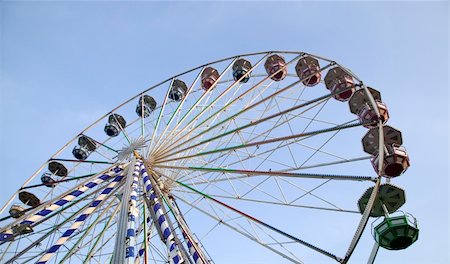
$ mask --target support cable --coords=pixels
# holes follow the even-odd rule
[[[178,184],[216,203],[227,208],[236,213],[245,217],[274,231],[299,243],[303,245],[335,260],[339,262],[342,260],[335,255],[322,249],[307,242],[289,234],[260,220],[241,211],[210,196],[200,191],[199,191],[188,185],[179,181],[171,179]]]

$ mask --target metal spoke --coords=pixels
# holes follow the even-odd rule
[[[299,80],[277,91],[266,97],[251,105],[246,107],[242,110],[228,118],[214,125],[192,137],[186,140],[180,139],[182,143],[171,148],[163,153],[157,153],[164,156],[164,155],[174,149],[178,148],[183,145],[214,129],[224,123],[250,110],[283,92],[284,92],[290,89],[303,81],[304,80]],[[326,95],[301,105],[292,108],[285,111],[286,113],[295,110],[324,99],[330,97],[330,95]],[[211,117],[218,114],[244,96],[253,89],[249,89],[231,102],[213,114]],[[255,121],[255,123],[251,123],[244,127],[250,127],[275,117],[276,116],[272,116],[263,120]],[[196,131],[194,130],[205,123],[210,118],[208,118],[202,122],[190,131]],[[267,78],[256,85],[256,87],[262,84]],[[331,66],[331,64],[323,68],[323,70]],[[294,62],[292,60],[290,63]],[[280,115],[285,113],[281,113]]]
[[[160,145],[156,147],[155,152],[156,154],[158,151],[159,147],[164,146],[164,143],[166,143],[168,139],[172,138],[175,131],[177,131],[180,126],[193,110],[201,103],[204,98],[212,92],[212,88],[204,93],[202,95],[188,110],[184,115],[177,123],[174,128],[173,127],[171,131],[165,138],[164,137],[160,143]],[[236,59],[232,59],[230,63],[215,82],[212,86],[216,85],[228,71],[232,66]],[[185,98],[184,99],[188,98],[188,93]],[[214,101],[208,105],[211,106]],[[205,107],[206,110],[209,107]],[[178,106],[181,107],[181,104]]]
[[[179,196],[175,196],[176,198],[180,200],[186,204],[199,211],[205,215],[219,222],[219,223],[224,225],[236,232],[246,237],[252,241],[257,243],[262,246],[270,250],[288,260],[294,263],[301,264],[304,262],[300,262],[277,250],[259,241],[250,235],[244,232],[239,229],[228,223],[223,221],[219,218],[196,206],[193,205]]]
[[[331,253],[317,247],[307,242],[289,234],[258,219],[243,212],[212,197],[199,191],[184,183],[174,180],[178,184],[196,193],[197,194],[202,196],[234,212],[247,218],[252,221],[261,225],[297,242],[316,251],[336,260],[340,261],[341,259]]]
[[[181,170],[201,171],[220,172],[224,173],[241,174],[249,176],[254,176],[267,175],[271,176],[292,177],[300,178],[321,179],[347,180],[360,181],[376,181],[376,177],[366,176],[339,175],[323,174],[294,173],[285,172],[277,171],[256,171],[232,169],[220,168],[195,167],[168,166],[159,165],[154,165],[155,168],[169,168]]]
[[[280,142],[298,138],[303,138],[309,136],[336,131],[337,130],[342,130],[365,125],[366,123],[356,123],[354,124],[336,126],[331,128],[318,130],[314,131],[287,136],[275,138],[268,140],[239,145],[234,146],[226,148],[209,151],[203,152],[197,154],[168,159],[164,160],[156,160],[155,164],[178,160],[183,159],[191,158],[204,155],[208,155],[213,154],[219,152],[234,150],[242,148],[257,146],[268,144],[276,142]]]
[[[177,131],[178,128],[181,124],[184,119],[178,123],[177,127],[176,127],[172,130],[178,132],[174,133],[172,137],[175,138],[182,133],[188,128],[204,114],[208,108],[218,101],[235,87],[242,79],[250,74],[256,68],[257,68],[268,55],[267,53],[266,55],[259,60],[248,72],[239,79],[235,81],[223,92],[218,96],[206,107],[186,124],[183,129]],[[199,125],[197,127],[201,126],[202,124],[213,117],[214,116],[210,116],[204,121]],[[229,106],[234,102],[229,102],[225,105]],[[217,115],[220,111],[218,111],[213,115]],[[252,88],[250,89],[255,89],[258,85],[257,85]],[[218,80],[218,83],[220,83],[220,80]],[[165,148],[161,151],[163,151],[167,148]],[[233,62],[235,61],[234,59]]]

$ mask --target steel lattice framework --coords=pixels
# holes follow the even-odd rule
[[[389,148],[399,140],[387,136],[390,128],[385,125],[388,117],[380,96],[367,86],[350,70],[332,60],[304,52],[270,51],[234,56],[205,64],[167,79],[139,93],[107,113],[78,134],[51,157],[12,196],[1,209],[0,240],[0,263],[214,263],[215,252],[210,244],[231,251],[234,238],[248,238],[251,244],[267,249],[288,261],[295,263],[332,259],[345,264],[352,255],[363,233],[383,182],[389,182],[390,178],[383,177],[386,170],[385,158],[390,155]],[[371,188],[365,207],[358,209],[358,200],[367,188]],[[361,146],[361,140],[368,130],[373,136]],[[230,254],[229,258],[239,263],[239,256]],[[352,230],[350,234],[339,230]]]

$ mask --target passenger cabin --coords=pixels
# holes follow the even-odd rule
[[[78,138],[78,146],[75,146],[72,152],[75,158],[79,160],[86,160],[86,159],[92,152],[96,150],[97,146],[96,142],[92,139],[91,138],[84,135],[83,135]]]
[[[361,123],[365,123],[363,126],[370,129],[378,126],[378,122],[382,120],[382,124],[385,124],[389,118],[389,115],[387,107],[382,101],[380,92],[368,86],[367,89],[371,95],[378,109],[380,115],[379,119],[366,93],[365,89],[361,89],[355,92],[349,101],[350,111],[358,116],[358,118]]]
[[[33,232],[33,229],[29,223],[22,223],[24,224],[19,224],[12,226],[13,235],[14,237],[16,236],[28,234]]]
[[[409,157],[405,148],[397,144],[393,144],[386,147],[386,152],[384,156],[383,164],[381,173],[378,169],[379,161],[379,155],[377,155],[371,159],[374,170],[378,173],[383,176],[390,177],[395,177],[399,176],[405,172],[410,166],[410,162]]]
[[[331,92],[336,100],[343,101],[348,101],[352,96],[355,91],[355,85],[352,76],[345,71],[340,67],[336,67],[329,70],[324,79],[326,88]]]
[[[186,95],[188,89],[186,84],[182,80],[176,79],[175,79],[172,84],[171,89],[168,96],[170,100],[178,101],[182,100]]]
[[[136,112],[139,117],[143,117],[145,118],[149,116],[151,112],[153,112],[156,108],[157,104],[154,98],[148,95],[144,95],[139,98],[138,103],[136,108]]]
[[[111,114],[108,118],[108,122],[105,126],[104,130],[107,135],[111,137],[115,137],[119,135],[120,131],[124,129],[126,126],[126,122],[125,120],[121,115],[117,114]]]
[[[44,172],[41,177],[41,181],[45,186],[50,187],[55,187],[57,183],[57,182],[54,178],[54,176],[62,177],[63,178],[67,176],[68,172],[66,167],[62,164],[58,162],[54,161],[53,161],[48,164],[48,172]]]
[[[24,209],[22,206],[15,204],[14,205],[13,204],[9,210],[9,212],[10,216],[14,218],[18,218],[24,215],[25,211],[25,207]]]
[[[398,187],[388,183],[384,183],[386,184],[381,184],[378,190],[378,194],[375,199],[373,207],[370,213],[370,217],[378,217],[383,216],[387,213],[393,213],[399,209],[406,202],[405,198],[405,194],[404,190]],[[361,214],[363,214],[366,208],[372,194],[374,187],[371,187],[366,190],[362,196],[358,201],[358,207]]]
[[[47,187],[51,187],[51,188],[55,187],[57,183],[56,182],[51,176],[52,176],[52,174],[48,172],[46,172],[42,174],[41,178],[41,182]]]
[[[22,190],[19,194],[19,200],[23,202],[26,205],[30,206],[34,208],[40,205],[40,200],[33,194],[29,192],[23,191]]]
[[[319,61],[316,59],[310,56],[306,56],[298,60],[298,61],[295,68],[297,75],[302,81],[303,85],[311,87],[316,85],[320,82],[321,78],[321,75]]]
[[[365,152],[374,156],[378,154],[379,138],[379,128],[372,128],[366,133],[362,139],[363,149]],[[393,144],[402,145],[402,135],[400,131],[390,126],[384,125],[383,128],[384,146],[387,147]]]
[[[407,248],[411,245],[418,239],[419,231],[416,218],[415,218],[410,214],[399,211],[393,215],[389,215],[384,218],[382,222],[377,225],[374,229],[374,237],[379,246],[389,250],[399,250]]]
[[[214,68],[212,67],[206,67],[203,71],[201,75],[201,82],[202,88],[206,91],[207,91],[214,88],[217,84],[217,82],[220,76],[219,72]]]
[[[247,74],[250,70],[252,67],[251,63],[249,61],[242,58],[235,61],[232,67],[233,71],[233,77],[235,81],[241,80],[239,82],[243,83],[247,83],[250,78],[250,74],[251,73]]]
[[[264,65],[266,72],[269,76],[272,76],[270,78],[275,81],[280,81],[284,79],[287,75],[288,71],[287,70],[285,59],[282,56],[275,54],[268,57]]]

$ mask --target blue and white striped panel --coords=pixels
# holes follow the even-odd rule
[[[141,165],[141,173],[143,177],[144,186],[146,194],[147,194],[154,204],[152,209],[156,215],[157,220],[161,230],[163,234],[163,240],[165,241],[169,254],[169,263],[177,264],[183,262],[183,259],[175,242],[174,236],[170,229],[170,228],[165,218],[161,205],[158,200],[157,196],[155,194],[148,174],[146,170],[144,165]]]
[[[140,172],[140,167],[143,161],[138,160],[135,164],[134,170],[132,176],[133,174],[133,180],[131,186],[130,201],[128,215],[129,216],[127,225],[126,244],[126,253],[125,257],[126,263],[133,264],[136,256],[135,252],[136,240],[136,224],[138,217],[139,210],[137,208],[137,192],[139,176]]]
[[[186,235],[184,235],[185,239],[186,239],[188,248],[190,253],[193,258],[195,263],[198,264],[203,264],[203,262],[200,258],[198,253],[195,249],[192,243]],[[195,241],[194,242],[195,244]]]
[[[103,190],[96,200],[92,202],[90,206],[83,211],[81,215],[77,218],[70,228],[63,233],[63,234],[53,246],[48,249],[46,253],[42,256],[36,264],[43,264],[47,263],[58,250],[85,221],[102,203],[106,197],[110,194],[116,185],[124,178],[123,174],[115,177],[113,181]]]
[[[37,212],[20,223],[21,224],[31,225],[35,223],[56,210],[68,203],[72,201],[76,198],[84,193],[88,190],[91,189],[105,181],[108,180],[119,173],[123,170],[121,166],[117,166],[108,172],[85,184],[80,186],[75,190],[71,192],[54,203],[50,204],[43,209]],[[12,229],[8,229],[0,233],[0,242],[7,240],[13,237],[13,233]]]

